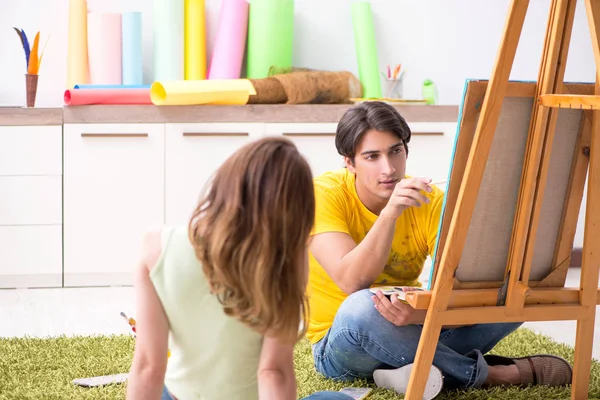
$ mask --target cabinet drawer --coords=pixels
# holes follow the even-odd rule
[[[62,126],[12,126],[10,127],[0,127],[0,175],[62,175]]]
[[[62,225],[62,176],[0,176],[0,225]]]
[[[317,176],[325,172],[341,168],[344,166],[343,157],[338,154],[335,145],[335,135],[337,127],[337,123],[267,123],[265,129],[266,136],[272,136],[281,135],[291,140],[297,147],[307,160],[312,170],[313,176]]]
[[[166,220],[167,224],[187,223],[197,205],[200,196],[206,184],[215,172],[228,157],[245,144],[263,136],[263,123],[207,123],[205,124],[166,124],[166,187],[165,200]]]
[[[0,254],[0,288],[49,287],[62,287],[62,226],[0,226],[0,241],[3,245]]]

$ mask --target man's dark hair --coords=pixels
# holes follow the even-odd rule
[[[411,131],[405,120],[396,109],[387,103],[376,101],[368,101],[354,106],[347,110],[340,120],[337,127],[335,141],[336,148],[339,154],[349,158],[354,162],[355,154],[358,144],[366,132],[373,129],[379,131],[392,133],[403,141],[407,155],[408,153],[408,143],[411,137]]]

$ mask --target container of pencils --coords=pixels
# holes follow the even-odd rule
[[[393,99],[403,99],[403,77],[401,76],[395,79],[385,79],[383,89],[384,87],[383,93],[386,98]]]
[[[392,99],[403,99],[403,85],[404,71],[401,66],[401,64],[397,64],[396,66],[392,68],[389,65],[387,68],[387,72],[384,76],[383,95],[385,98]]]

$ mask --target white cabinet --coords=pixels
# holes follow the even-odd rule
[[[342,156],[338,154],[335,145],[335,134],[338,123],[270,123],[265,125],[265,134],[269,136],[282,135],[288,138],[294,142],[301,153],[305,156],[311,167],[314,176],[318,176],[324,172],[344,167]]]
[[[151,225],[162,224],[164,220],[165,148],[164,124],[69,124],[64,126],[64,286],[87,286],[128,285],[133,283],[133,270],[139,263],[142,234]]]
[[[196,124],[166,124],[166,131],[166,224],[179,224],[188,222],[195,208],[206,185],[214,173],[227,158],[242,146],[250,141],[262,137],[264,133],[264,123],[198,123]]]
[[[6,126],[0,128],[0,176],[25,176],[46,175],[60,176],[62,172],[62,126]]]
[[[2,246],[0,253],[0,288],[51,287],[58,287],[62,285],[62,125],[54,126],[8,126],[0,127],[0,242]]]

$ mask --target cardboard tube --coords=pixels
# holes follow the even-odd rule
[[[206,79],[206,39],[205,16],[205,0],[185,0],[185,8],[184,13],[185,17],[184,40],[184,56],[185,60],[184,73],[184,79],[189,80]]]
[[[247,103],[250,95],[255,95],[256,92],[251,82],[245,79],[230,79],[226,80],[200,80],[192,81],[190,80],[161,82],[157,81],[152,84],[150,92],[152,103],[156,105],[193,105],[208,104],[231,105],[243,105]]]
[[[184,0],[153,0],[153,33],[154,55],[154,80],[180,80],[184,79]]]
[[[90,79],[90,84],[122,84],[122,75],[121,18],[121,14],[113,13],[88,13],[88,45],[89,57]]]
[[[217,33],[212,57],[209,70],[209,79],[236,79],[240,78],[247,36],[248,18],[249,6],[247,0],[222,0]]]
[[[351,7],[356,54],[358,65],[359,78],[363,86],[364,98],[381,98],[382,94],[376,42],[370,2],[358,1],[353,3]]]
[[[271,68],[283,69],[292,68],[293,27],[294,23],[294,0],[252,0],[249,12],[247,68],[247,78],[253,79],[268,77]]]
[[[142,12],[127,12],[122,14],[122,83],[125,85],[141,85],[143,82],[143,64],[142,41]]]
[[[143,88],[150,89],[151,85],[74,85],[74,89],[138,89]]]
[[[84,90],[73,89],[71,90],[66,90],[64,94],[64,104],[70,106],[79,105],[108,104],[152,104],[150,97],[150,89],[88,89]]]
[[[71,88],[78,83],[84,84],[89,83],[88,50],[87,43],[87,5],[85,0],[69,0],[69,7],[67,65],[67,88]]]

